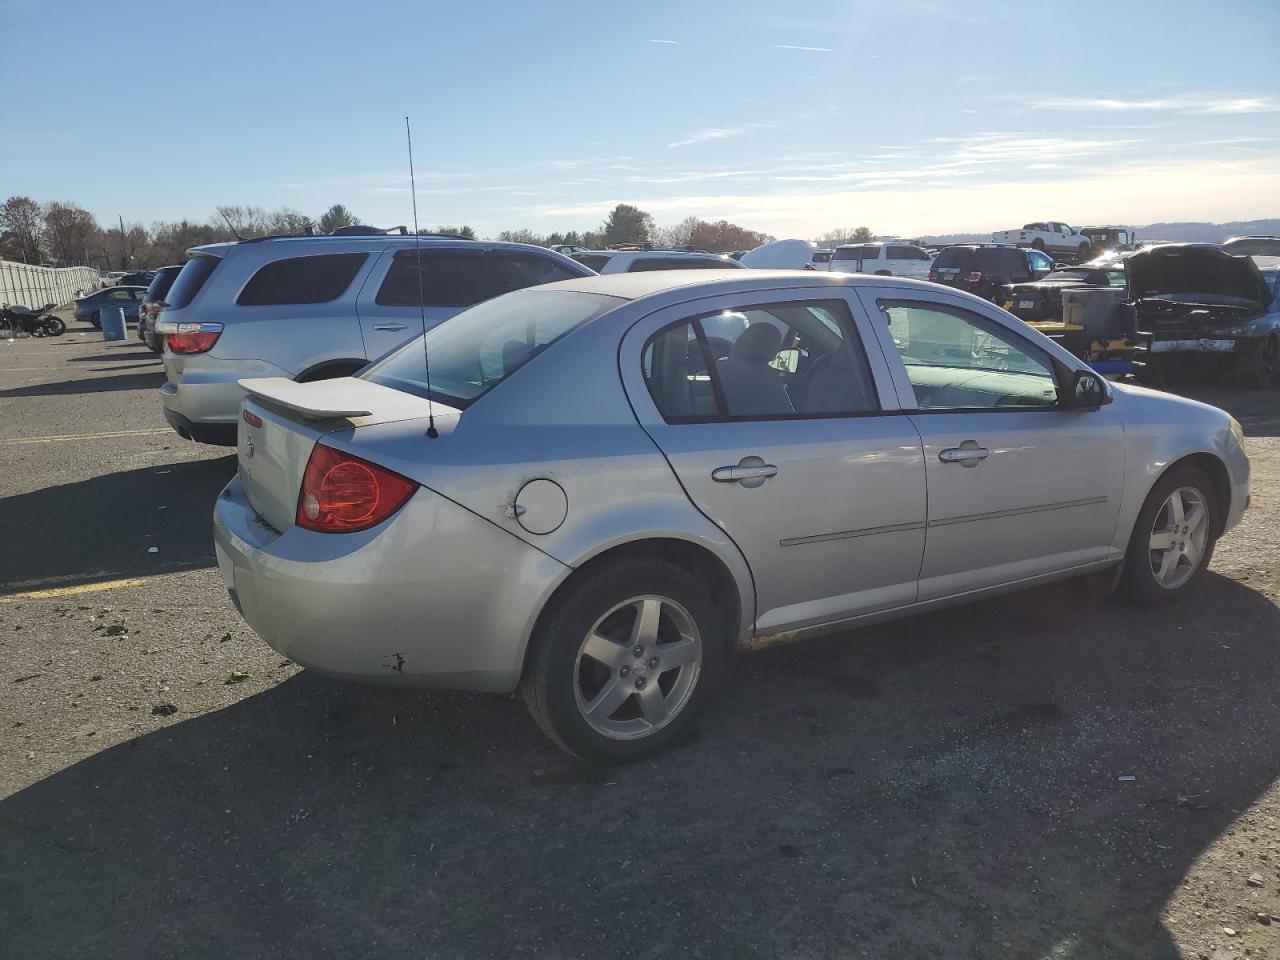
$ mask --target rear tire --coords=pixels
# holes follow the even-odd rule
[[[520,690],[531,715],[548,739],[585,761],[602,764],[622,764],[644,759],[686,738],[697,716],[713,696],[724,671],[726,642],[713,601],[701,583],[680,567],[657,558],[634,558],[603,566],[564,588],[544,611],[532,639]]]
[[[43,319],[43,324],[45,335],[55,337],[63,335],[66,331],[66,323],[56,316],[49,316]]]
[[[1260,390],[1269,385],[1276,376],[1277,366],[1280,362],[1280,338],[1275,334],[1271,334],[1261,349],[1242,354],[1237,358],[1235,374],[1238,385],[1247,390]]]
[[[1032,248],[1042,252],[1045,250],[1045,245],[1043,239],[1037,238],[1032,241],[1031,246]]]
[[[163,353],[163,339],[157,335],[152,324],[148,323],[140,323],[143,341],[150,350],[158,354]]]
[[[1130,600],[1149,606],[1165,606],[1179,601],[1196,589],[1211,560],[1221,522],[1217,497],[1213,483],[1204,471],[1190,464],[1170,469],[1153,487],[1136,520],[1126,553],[1120,591]]]

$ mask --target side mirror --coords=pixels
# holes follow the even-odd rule
[[[1073,373],[1070,396],[1072,408],[1082,410],[1096,409],[1111,402],[1111,396],[1101,376],[1093,370],[1078,370]]]

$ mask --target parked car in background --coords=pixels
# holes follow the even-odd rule
[[[1005,245],[983,244],[964,244],[950,246],[941,250],[933,260],[927,279],[936,283],[954,287],[992,301],[1000,300],[1007,285],[1037,280],[1051,272],[1054,264],[1048,255],[1038,250]]]
[[[125,274],[119,281],[119,285],[136,286],[148,287],[156,275],[156,271],[140,271]]]
[[[574,254],[572,258],[596,273],[605,274],[682,269],[744,269],[743,264],[727,256],[701,252],[655,249],[640,249],[636,250],[605,250]]]
[[[1080,230],[1060,222],[1037,222],[1024,225],[1020,230],[999,231],[993,234],[992,242],[996,244],[1009,244],[1021,247],[1027,247],[1061,256],[1066,255],[1082,261],[1093,255],[1093,247],[1089,238],[1082,235]]]
[[[138,338],[144,341],[148,347],[157,353],[163,352],[163,338],[155,330],[155,325],[162,309],[166,306],[165,297],[182,269],[181,265],[165,266],[157,271],[143,298],[138,317]]]
[[[897,242],[865,242],[867,243],[841,245],[833,251],[828,266],[830,272],[865,273],[884,276],[899,276],[922,280],[928,276],[933,258],[922,248],[916,245]]]
[[[740,259],[741,265],[754,269],[812,269],[813,259],[818,252],[814,244],[808,241],[793,238],[769,241],[758,246],[744,254]],[[830,251],[826,251],[828,258]]]
[[[124,277],[128,275],[128,271],[108,271],[104,272],[100,271],[99,274],[100,281],[104,287],[118,284]]]
[[[1222,249],[1228,253],[1237,256],[1280,257],[1280,237],[1255,236],[1257,237],[1240,237],[1229,239],[1222,244]]]
[[[137,322],[142,301],[147,288],[142,286],[110,286],[98,291],[74,299],[74,317],[81,322],[90,323],[97,329],[101,328],[100,310],[104,306],[117,306],[123,309],[126,323]]]
[[[350,378],[306,385],[275,378],[249,380],[240,425],[239,472],[216,500],[214,531],[218,564],[232,601],[263,640],[304,667],[347,680],[508,693],[518,688],[538,725],[555,743],[592,762],[633,762],[680,740],[723,680],[730,648],[912,614],[1060,579],[1115,570],[1126,595],[1151,605],[1186,598],[1203,578],[1217,539],[1239,521],[1247,505],[1249,468],[1240,427],[1226,412],[1186,399],[1107,383],[1079,360],[988,302],[944,287],[895,278],[782,270],[586,277],[512,293],[475,307]]]
[[[830,262],[834,253],[834,249],[829,249],[822,248],[814,250],[807,268],[813,270],[830,270]]]
[[[1107,251],[1125,252],[1137,249],[1137,236],[1131,228],[1122,226],[1095,226],[1080,228],[1080,234],[1089,240],[1093,253],[1100,254]]]
[[[1079,266],[1057,269],[1038,279],[1008,284],[1003,289],[1003,296],[1000,300],[1004,308],[1026,322],[1063,320],[1062,290],[1084,287],[1125,287],[1125,275],[1122,267],[1107,269]]]
[[[182,437],[208,443],[234,444],[242,391],[237,382],[244,377],[276,377],[307,381],[346,376],[471,305],[515,289],[592,273],[574,260],[541,247],[521,244],[378,234],[372,235],[267,238],[196,247],[171,287],[155,330],[165,337],[164,362],[167,382],[160,388],[166,419]],[[495,363],[501,363],[507,344],[496,341],[490,344]]]
[[[1187,366],[1211,366],[1232,373],[1243,387],[1257,389],[1269,384],[1280,371],[1280,302],[1276,269],[1264,274],[1250,256],[1234,256],[1214,244],[1185,243],[1157,246],[1134,254],[1124,262],[1128,285],[1140,333],[1148,339],[1145,371],[1157,382],[1163,382]]]

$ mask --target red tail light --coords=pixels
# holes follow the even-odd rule
[[[187,355],[206,352],[214,346],[221,334],[224,325],[220,323],[179,323],[172,331],[165,331],[166,344],[172,354]]]
[[[975,283],[979,282],[982,277],[982,273],[977,271],[968,273],[968,282]]]
[[[362,459],[318,443],[311,453],[301,485],[295,523],[303,528],[320,532],[353,532],[367,529],[381,523],[399,510],[418,488],[418,484],[400,475]]]

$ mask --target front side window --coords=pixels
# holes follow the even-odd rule
[[[1036,273],[1048,272],[1052,270],[1053,266],[1053,262],[1051,258],[1045,254],[1031,249],[1027,254],[1031,272]],[[1021,273],[1025,268],[1024,264],[1020,259],[1015,268]]]
[[[236,303],[242,306],[312,304],[334,301],[345,292],[367,259],[367,253],[344,253],[286,258],[267,263],[257,271],[239,294]]]
[[[959,307],[923,301],[879,300],[879,307],[906,368],[920,410],[976,410],[1000,408],[1051,408],[1057,406],[1057,390],[1052,363],[1038,348],[1003,329],[999,324]]]
[[[759,419],[854,415],[878,411],[879,405],[870,369],[845,303],[825,300],[769,304],[710,312],[669,327],[649,339],[642,356],[643,375],[653,400],[668,422],[715,419]]]

